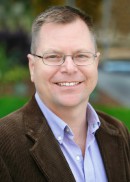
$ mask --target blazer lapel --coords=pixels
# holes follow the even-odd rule
[[[112,182],[115,181],[122,182],[126,182],[125,167],[123,157],[123,141],[122,141],[118,132],[115,128],[107,128],[107,126],[105,126],[105,122],[100,118],[101,124],[100,129],[97,131],[96,136],[97,140],[100,150],[104,163],[106,170],[107,175],[108,177],[108,181]]]
[[[26,111],[28,114],[25,118],[26,123],[25,126],[26,127],[27,135],[30,139],[34,141],[34,146],[30,149],[30,153],[38,166],[45,176],[47,177],[48,181],[56,181],[71,182],[75,182],[75,180],[67,162],[59,146],[59,145],[45,119],[41,112],[33,98],[33,100],[29,104],[29,110],[26,107]],[[29,111],[30,110],[31,111],[30,116],[28,119]]]

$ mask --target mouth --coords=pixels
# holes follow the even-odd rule
[[[56,83],[57,85],[63,87],[63,86],[68,87],[76,86],[80,84],[82,82],[59,82],[61,83]]]

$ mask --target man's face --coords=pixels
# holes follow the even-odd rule
[[[95,87],[97,82],[98,73],[97,72],[99,54],[95,59],[93,64],[86,66],[76,66],[73,62],[72,58],[69,56],[66,57],[65,61],[62,65],[58,66],[49,66],[44,64],[40,58],[37,58],[31,55],[28,55],[31,78],[32,82],[34,82],[37,91],[39,95],[42,100],[51,110],[55,111],[59,108],[75,107],[85,105],[88,103],[89,96]],[[74,22],[66,24],[58,24],[52,23],[44,24],[41,29],[39,33],[38,43],[38,47],[35,54],[42,56],[44,52],[58,52],[63,53],[66,55],[72,55],[77,52],[81,51],[82,52],[87,51],[95,53],[95,48],[92,36],[89,31],[85,23],[79,19]]]

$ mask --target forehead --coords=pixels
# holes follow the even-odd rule
[[[79,19],[76,20],[70,23],[64,24],[53,23],[49,23],[43,24],[40,30],[39,35],[39,46],[48,47],[46,46],[58,47],[58,45],[61,49],[63,45],[64,48],[65,46],[69,48],[76,47],[83,47],[87,46],[91,48],[89,49],[93,49],[94,45],[93,36],[85,22]]]

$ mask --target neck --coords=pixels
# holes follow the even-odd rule
[[[86,113],[87,105],[85,104],[83,108],[83,105],[80,109],[79,107],[77,108],[69,108],[69,109],[67,108],[62,110],[61,108],[59,109],[58,110],[58,114],[56,111],[55,114],[56,114],[64,121],[66,122],[71,129],[74,135],[74,140],[77,145],[81,148],[83,156],[84,156],[86,144],[87,128]]]
[[[70,126],[73,131],[73,128],[77,128],[80,129],[80,127],[86,124],[86,114],[87,104],[85,103],[84,105],[76,107],[67,107],[61,108],[63,107],[56,108],[55,110],[51,110],[59,117]]]

